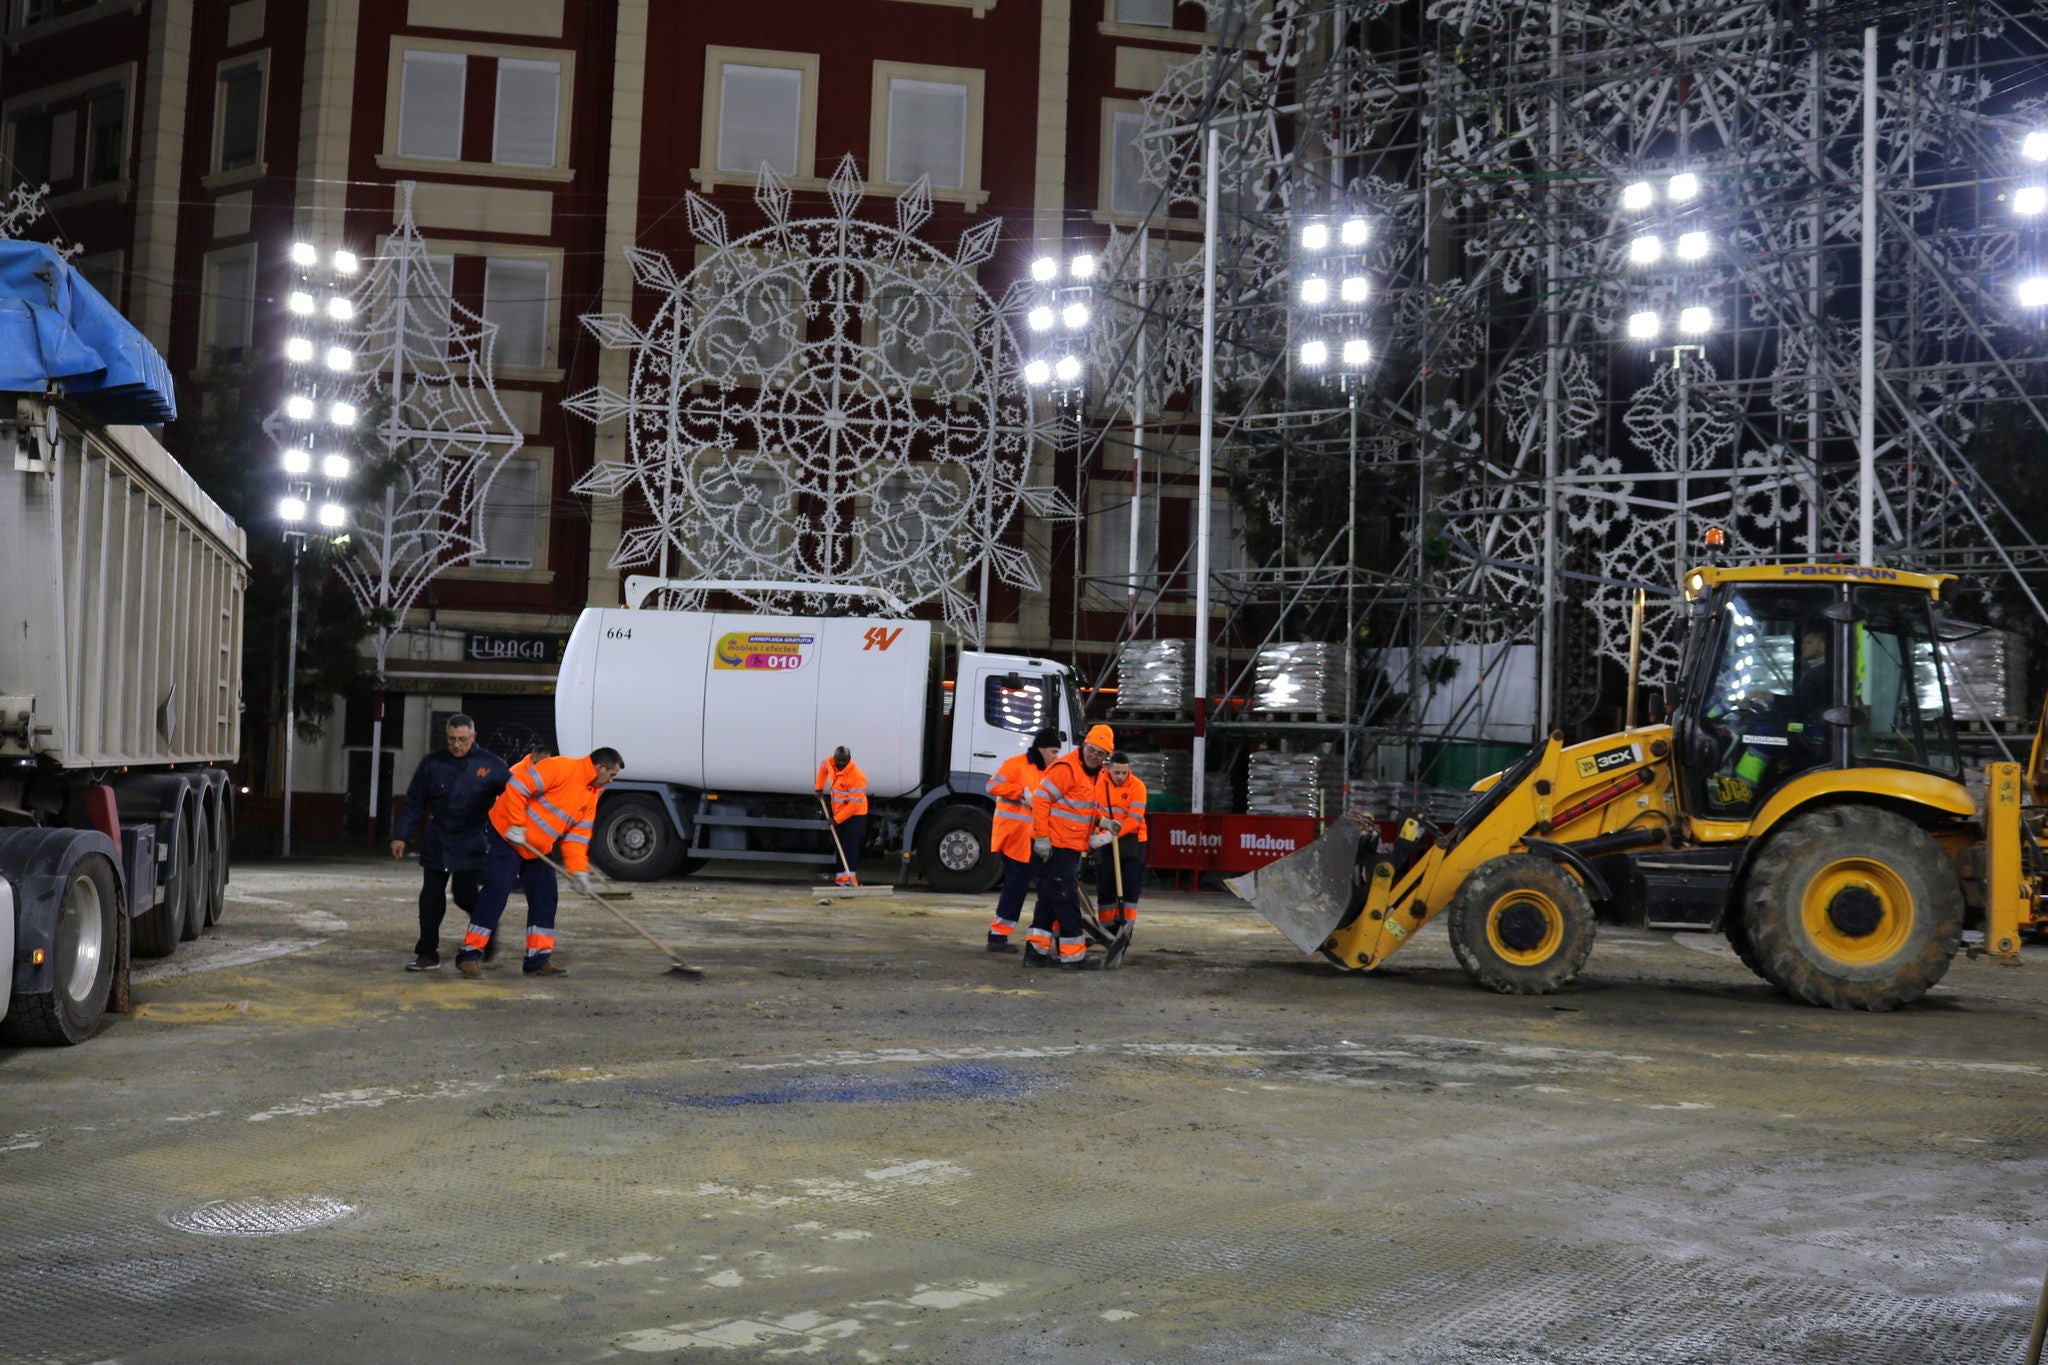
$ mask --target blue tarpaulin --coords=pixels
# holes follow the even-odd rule
[[[149,341],[48,245],[0,239],[0,392],[43,393],[54,383],[66,397],[107,425],[161,425],[175,420],[177,411],[171,372]]]

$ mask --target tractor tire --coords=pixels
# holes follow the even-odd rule
[[[1724,916],[1724,934],[1737,957],[1752,973],[1775,987],[1779,985],[1769,974],[1750,936],[1746,919],[1738,906]]]
[[[992,818],[989,811],[966,805],[954,805],[935,811],[918,835],[918,860],[926,881],[934,891],[962,894],[985,893],[1001,882],[1003,858],[992,850]]]
[[[604,801],[599,808],[590,848],[592,861],[610,879],[624,881],[653,881],[669,876],[683,859],[687,846],[674,828],[663,804],[655,798],[623,794]]]
[[[11,1045],[75,1045],[89,1039],[103,1021],[118,956],[118,878],[113,864],[104,856],[90,853],[74,862],[64,882],[53,952],[53,984],[48,992],[14,995],[0,1027],[0,1043]]]
[[[1582,884],[1556,863],[1533,854],[1496,857],[1469,876],[1453,898],[1447,913],[1450,941],[1459,962],[1474,981],[1500,993],[1527,995],[1550,993],[1574,980],[1593,947],[1596,919]]]
[[[1840,805],[1796,816],[1770,837],[1749,875],[1743,913],[1748,935],[1761,962],[1760,973],[1794,999],[1838,1009],[1890,1010],[1918,999],[1942,978],[1960,945],[1964,910],[1962,886],[1953,865],[1926,832],[1902,815],[1872,807]]]

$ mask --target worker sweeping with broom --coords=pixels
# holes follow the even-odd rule
[[[824,802],[832,820],[832,833],[838,845],[842,870],[834,875],[835,886],[858,887],[858,862],[868,814],[867,777],[853,760],[849,749],[842,744],[820,764],[814,785],[817,796]]]
[[[456,962],[462,975],[474,979],[484,976],[482,952],[494,934],[515,882],[523,889],[529,906],[523,974],[558,978],[567,972],[552,963],[557,896],[556,872],[546,855],[559,846],[566,871],[578,891],[589,892],[589,843],[600,792],[624,766],[618,750],[602,746],[583,758],[561,757],[519,763],[491,810],[487,825],[485,866],[478,901]]]
[[[1118,750],[1110,755],[1101,779],[1100,796],[1106,841],[1097,847],[1098,872],[1097,881],[1098,921],[1114,938],[1105,955],[1105,967],[1117,966],[1130,945],[1145,875],[1147,787],[1133,772],[1127,753]]]

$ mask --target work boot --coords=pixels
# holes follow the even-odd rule
[[[437,970],[441,964],[437,954],[420,954],[411,962],[405,965],[405,970],[409,972],[423,972]]]
[[[1060,969],[1064,971],[1082,971],[1098,969],[1101,964],[1094,956],[1084,955],[1077,958],[1067,960],[1060,962]]]
[[[463,977],[470,979],[482,979],[485,975],[482,963],[479,959],[463,959],[458,962],[458,969]]]
[[[1019,949],[1007,937],[994,934],[989,934],[985,950],[991,953],[1016,953]]]
[[[1053,957],[1034,946],[1027,944],[1023,951],[1021,966],[1025,968],[1049,968],[1055,965]]]
[[[494,933],[486,942],[482,949],[482,960],[486,962],[494,960],[498,950],[498,941]]]
[[[524,975],[531,977],[564,977],[569,974],[565,969],[550,962],[549,964],[539,968],[525,971]]]

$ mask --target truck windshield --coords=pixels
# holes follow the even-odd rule
[[[1927,768],[1950,776],[1959,773],[1961,767],[1927,598],[1921,594],[1890,589],[1859,588],[1854,596],[1865,617],[1855,625],[1852,661],[1855,705],[1867,715],[1853,732],[1853,753],[1859,762]]]

